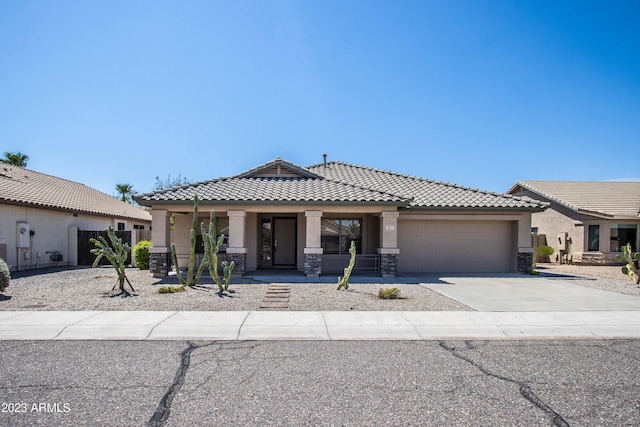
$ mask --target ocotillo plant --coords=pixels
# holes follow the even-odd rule
[[[175,243],[171,243],[171,249],[173,261],[178,279],[182,286],[189,286],[191,287],[197,284],[205,267],[205,263],[203,260],[194,276],[196,243],[196,232],[198,220],[198,198],[196,194],[194,197],[194,205],[192,227],[190,231],[190,245],[189,260],[187,270],[187,276],[185,280],[181,274],[177,256]]]
[[[627,262],[627,264],[622,267],[622,272],[628,276],[636,284],[640,284],[640,270],[636,266],[636,262],[640,262],[640,253],[636,253],[632,257],[631,243],[626,243],[628,244],[621,248],[622,254],[616,256],[616,262]]]
[[[355,264],[356,256],[356,246],[354,241],[352,241],[349,251],[351,255],[350,260],[348,267],[344,268],[344,277],[338,277],[338,286],[337,290],[340,290],[341,288],[348,289],[349,286],[348,283],[352,270]]]
[[[124,296],[131,295],[124,288],[125,279],[134,292],[135,291],[125,274],[125,263],[131,248],[127,243],[123,243],[122,239],[117,237],[115,232],[111,226],[106,231],[110,241],[111,246],[103,236],[99,236],[98,239],[91,238],[90,241],[97,246],[89,252],[97,255],[92,267],[96,268],[102,258],[106,257],[116,270],[118,277],[116,285]]]
[[[215,213],[212,209],[210,216],[208,230],[205,227],[204,223],[201,224],[201,228],[205,252],[204,256],[211,276],[214,280],[219,289],[220,293],[228,290],[230,283],[231,274],[235,266],[234,262],[228,263],[226,260],[221,263],[224,275],[224,283],[220,278],[218,274],[218,253],[220,248],[224,241],[224,233],[216,240],[215,235],[216,226],[215,225]]]

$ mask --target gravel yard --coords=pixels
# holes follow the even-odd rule
[[[177,284],[177,279],[174,275],[163,279],[154,278],[148,271],[129,269],[126,274],[136,291],[134,297],[122,298],[111,291],[117,276],[111,267],[95,268],[85,268],[39,273],[31,272],[15,273],[10,286],[0,297],[0,310],[68,310],[73,311],[90,310],[216,311],[257,310],[268,288],[268,284],[248,279],[238,279],[230,285],[230,296],[219,296],[216,287],[210,278],[203,278],[204,286],[173,294],[158,294],[159,286]],[[397,311],[460,311],[472,309],[425,287],[413,284],[351,284],[348,290],[336,291],[336,284],[288,284],[291,288],[288,311],[376,311],[380,310]],[[405,298],[397,300],[383,300],[376,298],[380,287],[398,287]]]
[[[621,266],[599,266],[539,263],[535,269],[543,274],[547,273],[572,276],[566,279],[569,283],[627,295],[640,296],[640,286],[636,285],[626,276],[621,271]]]
[[[258,310],[269,284],[243,278],[233,281],[228,295],[220,296],[210,277],[202,279],[203,286],[175,294],[158,294],[159,286],[178,284],[175,275],[161,279],[155,278],[147,271],[129,269],[126,274],[136,290],[133,297],[127,298],[116,296],[112,288],[116,281],[116,275],[112,267],[47,270],[14,273],[10,286],[0,297],[0,310],[68,310],[72,311],[89,310],[214,311]],[[368,284],[352,283],[347,291],[336,291],[336,284],[323,284],[296,283],[287,285],[291,287],[288,311],[467,311],[471,308],[420,285],[412,284]],[[640,289],[622,274],[619,267],[587,266],[539,264],[537,270],[550,278],[577,285],[630,295],[640,296]],[[376,298],[380,287],[398,287],[404,299],[396,300],[383,300]]]

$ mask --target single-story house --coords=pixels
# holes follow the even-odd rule
[[[640,208],[640,182],[590,182],[568,181],[519,181],[508,190],[509,194],[522,197],[529,197],[544,201],[550,205],[546,211],[532,213],[532,225],[534,233],[539,235],[541,243],[553,247],[556,253],[551,257],[556,261],[580,264],[616,264],[615,257],[627,243],[631,243],[632,250],[637,251],[639,246]]]
[[[79,234],[83,231],[103,231],[109,226],[121,231],[134,231],[133,244],[138,230],[149,232],[151,224],[151,214],[146,210],[133,206],[85,185],[45,174],[6,164],[0,164],[0,257],[6,260],[12,270],[20,270],[65,265],[78,265]]]
[[[187,259],[194,195],[199,197],[199,220],[205,221],[213,209],[217,218],[217,233],[228,236],[224,246],[225,256],[236,263],[236,272],[243,273],[259,269],[290,268],[311,276],[327,273],[340,273],[348,263],[350,242],[355,242],[357,251],[356,270],[388,276],[412,272],[502,272],[525,270],[532,265],[531,213],[544,211],[546,203],[509,195],[502,195],[377,169],[334,161],[303,167],[277,158],[272,161],[237,175],[142,194],[134,197],[140,205],[151,207],[153,222],[151,257],[151,270],[158,275],[167,275],[171,267],[170,246],[175,242],[179,259]]]

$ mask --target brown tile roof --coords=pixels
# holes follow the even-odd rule
[[[529,199],[513,196],[496,194],[365,167],[339,162],[334,162],[302,168],[279,158],[233,177],[223,178],[162,190],[136,196],[136,200],[143,205],[191,200],[196,193],[201,201],[212,201],[246,203],[289,203],[388,204],[419,209],[453,209],[457,208],[543,210],[547,205]]]
[[[68,211],[144,221],[151,221],[151,215],[146,211],[126,203],[85,185],[33,171],[5,164],[0,164],[0,203],[7,203],[62,210]]]
[[[585,181],[519,181],[508,192],[513,193],[518,192],[520,188],[526,189],[540,196],[556,202],[575,211],[593,215],[617,218],[638,218],[640,214],[640,182],[607,182]]]

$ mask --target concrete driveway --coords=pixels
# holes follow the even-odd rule
[[[497,274],[490,277],[470,277],[472,276],[425,278],[419,280],[420,284],[450,298],[454,299],[479,311],[496,312],[553,311],[640,311],[640,298],[576,285],[561,280],[508,274]]]

